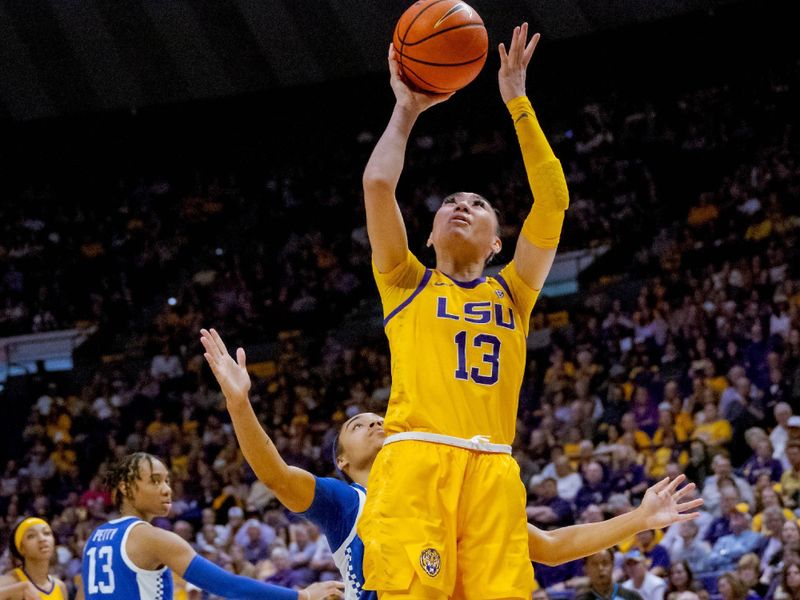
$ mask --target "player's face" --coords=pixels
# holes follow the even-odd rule
[[[339,440],[342,447],[342,453],[339,467],[346,471],[349,466],[358,466],[372,462],[383,445],[386,436],[383,427],[383,418],[373,413],[362,413],[353,417],[344,423],[340,432]],[[342,461],[347,464],[342,467]]]
[[[28,528],[21,541],[19,550],[23,557],[28,560],[48,560],[52,557],[54,550],[54,535],[49,525],[41,524],[37,524]]]
[[[139,478],[136,482],[133,492],[133,500],[132,505],[134,509],[148,520],[154,517],[168,515],[172,504],[172,493],[169,483],[169,474],[164,464],[160,461],[154,460],[151,465],[145,460],[141,460],[139,466]]]
[[[485,261],[491,254],[500,251],[500,241],[497,235],[497,216],[487,201],[477,194],[463,192],[447,197],[435,215],[430,241],[437,250],[471,260]]]

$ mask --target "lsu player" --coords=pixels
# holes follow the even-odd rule
[[[334,559],[345,582],[345,600],[374,600],[377,593],[364,589],[363,567],[362,562],[364,545],[357,533],[357,526],[364,504],[371,470],[384,442],[383,418],[372,413],[361,413],[350,418],[340,428],[334,448],[334,464],[349,482],[315,476],[308,472],[286,464],[258,420],[248,398],[251,382],[246,367],[246,354],[238,347],[234,361],[217,331],[203,329],[200,334],[207,361],[224,394],[236,435],[244,455],[260,480],[273,490],[282,504],[320,526],[334,551]],[[545,532],[528,524],[528,549],[531,560],[551,565],[578,559],[614,545],[644,530],[664,528],[673,523],[696,518],[699,514],[686,512],[701,505],[703,500],[680,502],[681,498],[694,489],[694,483],[677,490],[685,478],[681,476],[670,482],[666,479],[648,489],[638,509],[601,523],[584,524]]]
[[[485,264],[501,250],[497,217],[488,200],[474,193],[459,192],[446,197],[435,215],[429,241],[436,254],[436,268],[427,268],[409,251],[406,232],[395,192],[404,164],[404,153],[413,125],[423,111],[451,96],[415,93],[402,81],[392,47],[389,54],[390,82],[396,101],[389,123],[370,156],[362,178],[374,273],[383,306],[385,332],[390,344],[393,383],[385,423],[387,440],[372,469],[370,490],[358,530],[365,543],[365,588],[377,590],[382,598],[530,598],[534,585],[526,525],[526,494],[510,449],[515,433],[518,397],[526,359],[526,340],[531,312],[555,257],[569,197],[563,171],[541,129],[525,92],[526,70],[540,36],[536,33],[529,42],[527,23],[515,29],[508,51],[500,44],[499,88],[515,127],[535,202],[521,230],[512,261],[494,278],[483,276]]]
[[[188,543],[175,533],[151,526],[149,521],[156,516],[167,516],[171,506],[171,492],[168,472],[164,464],[154,456],[140,452],[123,457],[108,473],[107,482],[121,517],[101,525],[92,532],[84,548],[82,570],[83,591],[85,600],[171,600],[173,596],[171,569],[192,585],[224,598],[273,600],[320,600],[330,597],[341,597],[341,584],[337,582],[316,583],[299,592],[234,575],[198,555]]]
[[[30,584],[28,585],[18,585],[16,589],[31,591],[32,586],[36,593],[36,598],[43,600],[68,600],[67,586],[61,580],[50,575],[50,564],[55,552],[55,538],[50,525],[43,519],[36,517],[30,517],[22,520],[14,527],[9,538],[9,550],[12,557],[20,566],[0,577],[0,587],[9,586],[16,584]],[[18,597],[22,597],[21,591]]]

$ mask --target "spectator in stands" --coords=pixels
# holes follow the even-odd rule
[[[800,442],[788,441],[786,448],[785,455],[788,462],[788,467],[784,472],[780,481],[784,503],[787,507],[794,508],[798,506],[798,502],[800,498]]]
[[[613,580],[614,555],[613,550],[607,549],[585,558],[583,570],[589,580],[588,589],[581,593],[577,594],[575,600],[613,600],[618,597],[624,600],[641,600],[641,596],[635,591],[617,585]]]
[[[655,575],[648,570],[647,562],[643,554],[638,549],[627,552],[623,558],[623,565],[625,574],[628,578],[621,584],[623,588],[636,592],[645,600],[663,600],[664,595],[667,585],[665,580]]]
[[[696,415],[694,429],[692,435],[694,439],[699,439],[706,443],[709,447],[717,447],[725,445],[731,440],[733,432],[731,423],[718,414],[718,407],[717,400],[712,396],[704,401],[703,410]]]
[[[604,479],[604,472],[602,466],[596,461],[591,461],[585,468],[584,473],[585,483],[579,490],[575,498],[574,504],[576,514],[582,514],[585,509],[591,504],[602,505],[607,501],[609,495],[609,491]]]
[[[658,543],[658,539],[654,530],[646,530],[636,534],[636,540],[633,547],[639,549],[644,556],[650,566],[651,573],[652,572],[660,577],[665,577],[670,565],[670,557],[665,548]]]
[[[674,598],[673,594],[677,594],[688,591],[693,592],[699,592],[704,590],[704,586],[701,582],[694,579],[694,574],[689,562],[682,560],[677,562],[673,562],[670,567],[667,576],[667,587],[665,591],[665,598]]]
[[[270,555],[270,559],[276,571],[273,574],[266,578],[266,582],[284,587],[291,588],[303,587],[303,575],[292,569],[289,552],[286,548],[278,546],[273,549]]]
[[[734,514],[736,514],[738,505],[748,506],[741,502],[741,496],[736,486],[732,484],[723,486],[721,491],[720,510],[720,515],[712,520],[705,534],[704,539],[712,545],[721,537],[731,532],[730,522]]]
[[[722,573],[717,580],[717,587],[721,600],[745,600],[748,596],[748,589],[735,573]]]
[[[760,515],[763,517],[762,522],[762,527],[757,529],[754,524],[753,529],[765,536],[767,540],[763,548],[761,556],[760,570],[764,570],[771,562],[775,557],[781,554],[783,546],[782,533],[786,522],[795,520],[793,515],[787,518],[783,511],[783,509],[777,506],[772,506],[765,509]]]
[[[711,546],[700,537],[698,525],[696,521],[689,521],[679,524],[679,534],[677,540],[670,548],[669,554],[672,563],[681,562],[697,566],[702,565],[711,550]]]
[[[773,596],[774,600],[796,600],[800,599],[800,562],[796,561],[790,561],[785,564],[781,576],[780,583]]]
[[[310,537],[312,528],[317,535],[319,533],[312,524],[305,522],[300,522],[290,526],[290,543],[288,548],[290,557],[291,566],[294,572],[297,573],[304,585],[315,580],[313,570],[310,566],[311,561],[316,553],[317,547],[317,540]]]
[[[632,446],[621,444],[616,447],[613,455],[614,459],[609,491],[617,493],[627,493],[635,497],[641,496],[646,491],[648,484],[642,465],[637,462],[637,456],[636,451]]]
[[[730,527],[731,533],[721,536],[715,543],[705,565],[706,570],[733,570],[741,557],[750,552],[759,553],[765,542],[765,537],[751,530],[750,525],[749,507],[743,503],[738,505],[730,517]]]
[[[736,570],[736,574],[748,591],[747,595],[753,600],[757,600],[764,597],[768,589],[768,587],[760,582],[761,573],[760,560],[757,554],[749,553],[741,557],[738,562]]]
[[[776,424],[769,435],[773,448],[773,458],[782,461],[782,465],[786,468],[785,455],[785,451],[788,440],[788,422],[792,415],[792,407],[786,402],[779,402],[773,409],[773,414]]]
[[[744,463],[741,469],[742,476],[752,485],[755,484],[759,476],[763,473],[768,475],[770,481],[776,483],[780,481],[783,472],[783,468],[779,460],[773,458],[773,449],[768,437],[757,442],[754,454]]]
[[[772,485],[768,485],[756,493],[756,502],[755,507],[756,513],[753,519],[753,530],[768,536],[770,532],[769,524],[765,523],[765,517],[764,513],[767,509],[774,508],[778,508],[778,514],[782,514],[784,519],[794,520],[794,514],[788,509],[783,507],[782,501],[781,497]],[[779,529],[773,533],[779,534]],[[779,525],[782,526],[782,519]]]
[[[550,529],[573,524],[572,508],[567,501],[559,497],[555,478],[547,477],[537,487],[538,501],[527,507],[527,515],[530,522],[543,529]]]
[[[711,465],[714,474],[706,478],[701,494],[705,501],[706,510],[717,517],[721,514],[721,489],[717,481],[722,478],[728,478],[732,479],[743,501],[753,505],[754,499],[751,486],[743,479],[733,474],[731,464],[729,458],[721,454],[717,454],[713,459]]]

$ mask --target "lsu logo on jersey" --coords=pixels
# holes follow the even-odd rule
[[[441,560],[440,555],[436,549],[432,548],[425,548],[420,555],[420,564],[425,572],[431,577],[435,577],[440,572],[441,564]]]
[[[436,317],[440,319],[446,319],[476,324],[488,324],[494,322],[496,326],[512,330],[516,330],[515,316],[512,308],[499,303],[493,303],[488,301],[468,302],[464,303],[460,311],[449,302],[447,296],[438,296],[437,301]]]

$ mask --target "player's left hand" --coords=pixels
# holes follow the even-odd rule
[[[679,489],[677,487],[686,480],[685,475],[680,475],[671,481],[667,478],[663,479],[648,489],[638,510],[642,511],[642,516],[647,529],[660,529],[677,522],[692,520],[699,516],[698,512],[689,512],[703,505],[703,499],[699,498],[685,502],[680,500],[695,490],[695,483],[690,483]]]
[[[524,22],[521,26],[515,27],[508,51],[502,42],[498,46],[501,64],[498,77],[501,96],[505,104],[513,99],[526,94],[526,70],[541,36],[536,32],[529,41],[527,40],[528,30],[528,24]]]
[[[237,361],[230,356],[225,345],[214,328],[209,330],[201,329],[201,342],[206,351],[204,356],[220,386],[227,402],[247,402],[251,383],[250,377],[246,367],[246,356],[243,348],[237,348]]]

